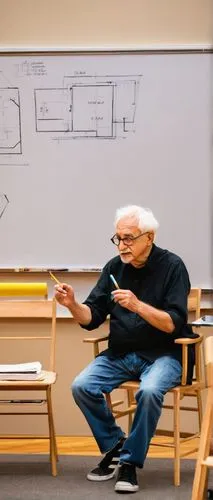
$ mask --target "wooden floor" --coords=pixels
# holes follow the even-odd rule
[[[48,453],[48,440],[43,438],[29,439],[31,438],[21,438],[17,439],[14,435],[14,437],[0,437],[0,453],[18,454],[35,453]],[[58,453],[65,455],[85,455],[89,456],[100,455],[97,445],[93,437],[71,436],[57,436]],[[148,456],[154,458],[169,458],[173,457],[173,449],[151,445],[149,449]],[[198,439],[194,439],[182,445],[184,451],[189,451],[194,449],[198,443]],[[171,437],[158,436],[158,442],[160,438],[165,442],[171,442]],[[185,458],[196,458],[196,453],[193,452]],[[152,443],[157,439],[153,438]]]

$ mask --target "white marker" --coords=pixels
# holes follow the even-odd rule
[[[120,288],[113,275],[111,274],[110,273],[110,278],[112,281],[116,289],[119,289]]]

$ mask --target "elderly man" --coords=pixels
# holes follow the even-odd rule
[[[115,218],[115,233],[111,240],[118,248],[119,256],[112,259],[106,264],[96,285],[83,304],[76,302],[73,288],[66,284],[56,285],[56,297],[59,303],[67,307],[75,319],[83,328],[90,330],[98,328],[110,314],[109,341],[108,348],[89,364],[76,378],[73,383],[73,395],[77,404],[85,416],[101,451],[105,455],[96,468],[87,474],[87,479],[94,481],[103,481],[113,478],[118,470],[115,488],[116,492],[136,492],[138,488],[136,467],[142,468],[145,460],[150,441],[155,431],[161,412],[164,396],[167,391],[181,382],[181,347],[173,342],[176,337],[192,336],[191,330],[187,323],[187,299],[190,289],[188,273],[182,260],[176,255],[167,250],[158,247],[153,243],[158,223],[151,211],[138,206],[133,205],[118,209]],[[115,421],[106,404],[104,393],[108,393],[129,379],[140,380],[140,388],[136,395],[137,407],[131,431],[127,438]],[[191,376],[193,361],[193,351],[191,351],[189,362]]]

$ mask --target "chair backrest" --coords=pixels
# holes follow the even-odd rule
[[[208,388],[209,387],[213,387],[213,336],[208,336],[210,337],[205,338],[204,343],[204,351],[206,378]]]
[[[199,319],[200,317],[200,309],[201,293],[201,289],[199,288],[192,288],[188,297],[188,313],[194,313],[195,317],[194,319]]]
[[[193,314],[193,320],[199,319],[200,317],[201,289],[199,288],[192,288],[188,297],[188,314]],[[195,365],[194,369],[193,380],[195,381],[201,382],[202,378],[202,374],[201,365],[202,365],[201,358],[201,342],[197,341],[199,342],[195,344]],[[196,332],[197,334],[196,328],[193,328]],[[201,339],[202,341],[202,337],[201,335]]]
[[[55,298],[48,298],[48,290],[47,283],[16,283],[0,283],[0,320],[5,321],[7,318],[13,322],[13,326],[16,331],[14,335],[9,334],[5,335],[3,332],[3,328],[0,328],[0,340],[13,342],[38,341],[48,341],[48,370],[55,371],[55,353],[56,331],[56,303]],[[50,320],[50,332],[48,335],[40,333],[37,335],[29,329],[23,329],[24,333],[19,334],[18,322],[21,318],[22,320],[33,319],[46,319]],[[24,344],[19,344],[17,351],[19,348],[19,355],[24,354],[25,350]],[[15,318],[17,321],[14,323]],[[21,360],[16,362],[22,362]]]

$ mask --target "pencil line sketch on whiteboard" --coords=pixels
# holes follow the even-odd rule
[[[34,93],[36,120],[36,132],[60,132],[64,134],[62,137],[57,136],[57,140],[80,138],[115,139],[120,137],[125,138],[130,133],[135,131],[135,120],[138,91],[141,75],[135,76],[128,75],[122,76],[85,76],[64,77],[64,84],[62,88],[45,88],[35,89]]]

